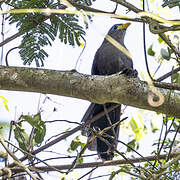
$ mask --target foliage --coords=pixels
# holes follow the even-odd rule
[[[178,7],[179,7],[180,10],[180,0],[163,0],[164,2],[162,5],[163,7],[168,6],[169,8]]]
[[[48,55],[44,48],[45,46],[53,44],[52,43],[57,36],[63,43],[68,44],[73,46],[77,45],[81,45],[81,40],[85,41],[84,36],[85,32],[80,24],[79,26],[78,16],[73,14],[53,14],[37,13],[39,14],[33,13],[28,13],[24,14],[11,14],[6,18],[9,20],[9,24],[16,24],[17,28],[22,35],[22,41],[19,47],[20,51],[19,52],[24,64],[30,64],[35,61],[37,67],[44,66],[44,62],[43,62]],[[16,1],[12,0],[8,0],[3,3],[10,5],[15,9],[32,9],[39,8],[62,9],[65,7],[59,1],[49,0],[23,0],[25,1],[18,0]],[[76,2],[83,5],[88,5],[88,6],[92,4],[92,0],[80,0]]]
[[[166,43],[168,41],[173,45],[175,50],[176,49],[178,53],[179,51],[180,39],[180,35],[179,31],[168,31],[164,34],[166,37],[166,42],[162,38],[159,34],[159,36],[155,36],[157,37],[156,41],[154,40],[152,44],[149,47],[147,51],[148,55],[152,56],[159,64],[159,65],[152,76],[153,77],[154,77],[156,73],[160,70],[160,68],[163,64],[167,64],[167,61],[171,61],[170,62],[174,69],[178,67],[179,67],[179,61],[180,59],[176,52]],[[163,4],[160,6],[158,6],[158,1],[152,0],[154,1],[150,2],[150,6],[154,12],[152,13],[158,14],[156,15],[161,16],[162,14],[166,16],[166,19],[171,18],[173,15],[173,11],[172,11],[168,8],[179,7],[180,9],[180,1],[178,0],[163,0]],[[176,73],[171,75],[171,82],[178,83],[180,82],[179,80],[180,78],[180,73],[178,72]],[[153,7],[152,5],[153,3]],[[156,10],[155,8],[156,6]]]
[[[91,6],[93,4],[91,3],[97,0],[79,0],[75,2],[78,2],[76,3],[87,6]]]
[[[85,145],[85,143],[83,143],[80,141],[80,137],[78,136],[74,138],[71,143],[69,149],[68,147],[68,152],[72,152],[76,150],[77,150],[78,147],[81,147],[81,150]]]
[[[82,148],[83,149],[86,144],[81,141],[80,136],[75,137],[73,140],[72,140],[70,145],[67,151],[70,153],[75,152],[77,152],[79,147],[81,152]],[[83,163],[83,158],[81,157],[77,159],[79,160],[78,161],[79,163]]]
[[[46,128],[45,123],[41,120],[41,116],[39,112],[38,114],[37,114],[33,116],[25,115],[27,116],[22,115],[19,120],[16,124],[16,128],[14,130],[15,138],[18,142],[19,143],[19,147],[26,151],[27,151],[31,148],[36,145],[38,145],[42,143],[44,139],[46,132]],[[27,124],[31,126],[31,131],[29,134],[27,129],[26,127],[26,131],[23,127],[24,124],[25,126],[25,123],[29,123]],[[31,147],[29,146],[33,146]]]
[[[172,117],[164,117],[164,122],[163,127],[165,127],[165,129],[161,129],[159,140],[156,141],[153,145],[154,149],[157,149],[151,153],[156,157],[155,160],[149,161],[147,159],[145,163],[141,163],[138,167],[128,165],[128,166],[124,165],[120,167],[117,171],[113,171],[111,174],[111,178],[118,174],[122,172],[126,172],[126,173],[131,175],[131,179],[146,179],[150,178],[155,179],[163,179],[161,180],[168,179],[179,179],[180,177],[179,166],[180,168],[180,163],[179,159],[175,160],[174,159],[169,157],[171,153],[171,151],[177,151],[178,153],[178,149],[176,149],[176,147],[180,143],[179,139],[175,140],[175,138],[177,134],[177,127],[180,128],[180,124],[175,127],[172,126],[174,122],[178,122],[179,124],[179,120]],[[160,159],[159,156],[163,152],[167,152],[168,156],[164,159]],[[133,140],[131,143],[133,144]]]
[[[173,117],[161,117],[162,127],[160,131],[151,118],[143,117],[141,112],[135,118],[135,114],[121,129],[126,129],[128,133],[124,133],[123,136],[127,135],[128,139],[125,143],[121,142],[126,148],[123,153],[116,151],[116,158],[120,159],[121,155],[129,165],[122,165],[118,171],[111,170],[113,176],[123,172],[130,175],[132,179],[148,179],[155,177],[154,179],[177,179],[180,177],[179,170],[180,165],[179,158],[176,162],[170,163],[172,159],[168,156],[175,152],[179,152],[179,146],[180,142],[177,137],[180,131],[180,120]],[[31,64],[34,60],[37,66],[43,66],[45,59],[48,55],[44,49],[44,47],[52,44],[57,36],[61,42],[73,46],[80,45],[82,40],[84,40],[85,32],[79,22],[79,17],[75,15],[61,14],[27,13],[25,14],[10,14],[7,18],[10,24],[15,24],[23,38],[20,47],[20,54],[25,64]],[[46,127],[44,122],[42,121],[40,113],[32,116],[28,115],[22,115],[19,119],[14,130],[15,138],[22,149],[29,152],[36,147],[44,143],[46,147],[43,150],[49,147],[56,141],[67,137],[66,134],[71,133],[71,128],[60,133],[61,137],[51,141],[50,142],[48,147],[45,141]],[[173,62],[173,66],[179,66],[179,58],[175,52],[166,44],[162,38],[158,37],[156,43],[153,42],[148,49],[148,54],[156,59],[159,64],[163,62],[168,63]],[[8,0],[1,2],[1,5],[5,3],[9,5],[14,9],[24,8],[22,9],[38,8],[63,9],[64,5],[59,2],[61,1],[47,0]],[[82,150],[86,144],[81,140],[81,136],[76,136],[69,145],[69,148],[56,149],[54,154],[58,154],[57,159],[61,154],[61,149],[67,149],[66,155],[60,158],[74,158],[69,155],[73,153],[77,155],[77,156],[69,169],[65,174],[62,172],[64,180],[68,176],[67,174],[76,167],[76,163],[79,164],[83,162],[81,155]],[[147,133],[147,127],[150,127],[153,134],[154,133],[159,134],[154,142],[153,147],[152,154],[155,159],[150,161],[138,152],[140,145],[140,141]],[[173,42],[175,49],[179,50],[180,38],[180,34],[177,32],[167,32],[166,34],[169,40]],[[171,1],[165,0],[163,6],[167,6],[170,8],[178,6],[180,1],[174,0]],[[176,73],[171,76],[172,82],[180,84],[180,75]],[[90,6],[93,2],[90,0],[77,0],[76,3],[83,5]],[[8,111],[7,101],[1,97],[6,108]],[[160,158],[159,157],[162,153],[166,153],[168,157]],[[127,162],[129,157],[134,157],[133,161]],[[138,166],[135,162],[139,157],[143,159],[138,161]],[[145,120],[152,121],[146,126]],[[154,118],[154,121],[159,121],[159,119]],[[58,161],[65,165],[64,161]],[[158,1],[152,0],[155,4]],[[40,163],[39,159],[34,158]],[[93,167],[97,168],[96,163]],[[84,157],[93,155],[90,154]]]
[[[7,99],[2,96],[0,96],[0,100],[2,100],[4,105],[5,109],[9,112],[8,102]]]
[[[159,67],[156,69],[155,74],[158,71],[162,63],[167,63],[167,61],[171,61],[173,63],[174,67],[174,70],[177,67],[179,67],[179,59],[174,51],[166,44],[165,43],[160,37],[158,37],[156,43],[154,40],[154,43],[150,45],[147,52],[148,54],[156,59],[158,63],[160,63]],[[176,49],[179,49],[180,39],[180,33],[178,32],[168,32],[168,37],[173,43]],[[180,84],[180,73],[178,72],[176,73],[171,75],[171,82]]]
[[[7,122],[2,122],[1,120],[0,125],[0,136],[3,136],[3,138],[5,134],[9,128],[9,123]]]

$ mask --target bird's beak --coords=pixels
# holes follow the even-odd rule
[[[131,23],[124,23],[126,24],[119,25],[118,28],[119,29],[127,29],[128,27]]]

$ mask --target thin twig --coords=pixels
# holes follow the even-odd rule
[[[174,69],[171,71],[165,74],[157,79],[155,80],[159,82],[162,81],[170,76],[171,76],[176,73],[180,71],[180,67],[179,67],[175,69]]]
[[[99,167],[108,166],[112,166],[125,164],[129,164],[129,160],[130,161],[133,163],[139,163],[146,162],[145,158],[146,159],[149,161],[154,161],[156,158],[156,156],[152,155],[154,156],[147,156],[143,158],[128,158],[128,161],[124,159],[120,160],[116,160],[100,162],[95,162],[79,164],[75,167],[75,169],[80,168],[80,169],[85,168]],[[53,171],[55,170],[50,167],[44,166],[39,166],[39,167],[32,168],[34,167],[29,167],[29,169],[34,171],[35,170],[47,172],[48,171]],[[56,165],[52,166],[60,170],[64,170],[68,169],[73,165],[71,164],[67,165]],[[25,171],[21,168],[13,168],[10,170],[15,173],[23,172]],[[170,158],[174,158],[175,157],[180,156],[180,153],[172,153],[170,156]],[[160,156],[159,154],[159,159],[165,159],[167,158],[167,154],[161,154]],[[177,159],[176,160],[177,162]]]
[[[77,3],[76,2],[71,0],[67,0],[71,5],[79,9],[84,9],[82,10],[93,12],[105,13],[109,14],[107,13],[111,13],[112,12],[108,12],[97,9],[91,7],[85,6],[81,4]]]
[[[72,124],[81,125],[80,123],[74,121],[64,120],[52,120],[50,121],[44,121],[45,123],[49,123],[60,122],[64,122]]]
[[[27,144],[25,143],[25,139],[21,132],[19,126],[18,128],[17,122],[13,121],[13,125],[14,125],[22,141],[24,147],[27,149]]]
[[[145,22],[143,22],[143,40],[144,54],[145,61],[146,67],[148,74],[152,81],[154,81],[150,72],[147,58],[146,47],[146,35],[145,26]],[[143,1],[143,11],[145,11],[145,5],[144,0]]]
[[[147,178],[141,175],[138,175],[129,171],[128,171],[126,167],[120,167],[120,169],[116,171],[113,172],[110,177],[109,180],[113,180],[114,177],[121,172],[123,172],[130,175],[138,178],[142,180],[148,179]]]
[[[159,137],[157,147],[157,151],[159,152],[160,147],[160,143],[161,139],[164,126],[162,122],[162,124],[161,131]],[[157,167],[155,166],[157,161],[157,160],[157,156],[153,166],[153,169]]]
[[[2,23],[1,24],[2,28],[1,29],[1,33],[2,41],[4,41],[4,25],[5,19],[5,15],[2,15]],[[0,65],[2,65],[3,61],[4,47],[2,46],[1,50],[1,54]],[[2,11],[2,6],[0,7],[1,9]]]
[[[170,39],[167,38],[165,34],[161,33],[163,34],[159,34],[159,35],[166,43],[174,52],[174,53],[178,55],[178,57],[180,57],[180,53],[172,43],[170,40]]]
[[[10,142],[6,140],[3,140],[6,142],[10,144],[15,147],[15,148],[19,150],[23,153],[29,156],[30,157],[35,159],[49,167],[55,168],[54,169],[55,171],[59,171],[61,174],[62,172],[52,166],[51,166],[43,160],[42,160],[34,155],[33,155],[30,153],[26,151],[25,151],[22,149],[16,146]],[[8,165],[8,167],[9,167],[9,166]]]
[[[174,143],[178,132],[179,132],[180,128],[180,124],[177,129],[173,139],[171,143],[170,148],[166,162],[167,161],[169,161],[170,156],[172,149]],[[172,123],[174,123],[173,121]]]
[[[165,89],[176,90],[180,90],[180,85],[176,83],[170,83],[162,82],[158,82],[154,81],[153,84],[155,87],[164,88]],[[145,81],[142,81],[146,84],[149,84]]]
[[[117,141],[121,143],[133,151],[137,154],[142,158],[144,158],[145,161],[152,166],[154,165],[149,161],[146,159],[145,158],[144,156],[143,156],[138,152],[131,147],[125,143],[119,140]]]
[[[117,10],[118,6],[118,4],[117,2],[115,8],[112,13],[115,14]]]
[[[96,169],[98,168],[96,167],[93,168],[88,172],[76,180],[80,180],[86,176],[91,173]],[[89,179],[89,178],[88,177],[88,179]]]
[[[22,32],[17,32],[19,33],[16,33],[3,41],[0,43],[0,47],[6,44],[15,39],[23,34]]]
[[[115,138],[115,140],[116,142],[118,138],[115,131],[115,127],[113,127],[112,124],[110,117],[107,111],[107,109],[105,105],[106,104],[103,105],[104,109],[104,113],[105,111],[106,118],[108,121],[110,126],[112,126],[112,129],[113,134]],[[120,114],[119,115],[120,117]]]
[[[173,124],[173,121],[167,130],[167,123],[166,125],[166,129],[165,134],[163,140],[163,141],[160,148],[157,153],[156,159],[154,163],[154,167],[153,165],[154,168],[158,159],[159,161],[159,156],[161,152],[161,150],[162,150],[168,134],[169,133],[171,128]],[[165,117],[166,119],[167,122],[167,116]]]
[[[117,3],[123,6],[136,13],[138,13],[142,11],[143,10],[139,9],[133,5],[128,2],[127,2],[124,0],[110,0]]]
[[[0,135],[0,142],[6,151],[14,160],[15,164],[24,169],[24,171],[26,171],[29,176],[34,180],[36,180],[37,179],[25,165],[23,165],[21,161],[15,156],[13,152],[11,152],[11,151],[6,145],[4,140]]]
[[[36,150],[32,151],[33,156],[34,155],[44,150],[57,143],[63,140],[64,139],[65,139],[78,131],[82,129],[82,128],[90,123],[94,122],[95,121],[101,117],[106,113],[104,112],[102,112],[98,114],[91,119],[90,120],[86,120],[88,121],[83,125],[78,126],[75,128],[66,133],[65,133],[59,137],[46,144],[42,146]],[[115,105],[107,109],[108,113],[109,112],[118,107],[120,105]],[[20,161],[23,161],[27,159],[27,156],[26,155],[21,158],[20,157]],[[16,164],[13,163],[9,164],[9,167],[14,167],[15,165]]]
[[[73,162],[71,166],[68,170],[67,173],[68,173],[77,166],[78,159],[80,158],[90,144],[94,141],[96,137],[102,140],[103,141],[110,147],[112,146],[107,140],[102,137],[101,136],[107,131],[113,128],[118,125],[123,121],[128,118],[126,117],[124,118],[121,120],[120,120],[117,122],[105,128],[99,132],[96,132],[93,128],[92,130],[95,135],[90,138],[87,143],[82,149]]]
[[[105,175],[101,175],[93,177],[87,180],[92,180],[102,178],[109,176],[111,175],[109,174],[103,174]]]
[[[75,68],[73,69],[77,70],[78,63],[80,62],[80,59],[86,47],[86,41],[84,41],[83,49],[82,50],[79,55],[75,65]]]
[[[61,157],[57,157],[45,159],[42,160],[42,162],[55,160],[59,159],[63,160],[61,159],[69,159],[78,157],[76,156],[72,156],[66,155],[68,156]],[[91,157],[96,155],[98,154],[91,154],[87,155],[83,155],[81,156],[82,158],[87,157]],[[34,165],[38,164],[41,162],[36,162],[34,163],[32,164]]]
[[[6,54],[5,59],[6,66],[9,66],[8,59],[8,57],[9,53],[15,49],[20,48],[18,47],[14,47],[9,50],[8,51]]]

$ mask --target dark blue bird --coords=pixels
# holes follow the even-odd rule
[[[111,75],[116,73],[121,72],[129,76],[137,76],[136,70],[133,70],[133,64],[132,59],[121,51],[105,38],[102,44],[96,53],[94,59],[91,71],[92,75]],[[114,155],[114,151],[117,146],[119,131],[119,124],[113,128],[110,129],[100,136],[103,138],[101,139],[97,137],[91,144],[88,148],[90,150],[96,150],[98,154],[102,160],[111,160]],[[120,121],[120,117],[121,105],[119,106],[107,114],[103,116],[97,120],[95,122],[91,123],[89,127],[93,129],[98,131],[102,130],[107,127],[108,127],[117,122]],[[126,30],[130,23],[124,24],[116,24],[109,30],[108,35],[119,43],[127,50],[124,44],[124,39],[126,32]],[[104,111],[112,106],[116,105],[115,103],[97,104],[91,103],[84,116],[81,122],[86,122],[91,119],[99,113]],[[88,131],[88,139],[93,136],[92,131]],[[110,142],[107,145],[106,141]]]

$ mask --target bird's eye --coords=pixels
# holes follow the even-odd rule
[[[117,30],[118,28],[118,26],[116,24],[114,27],[114,30]]]

